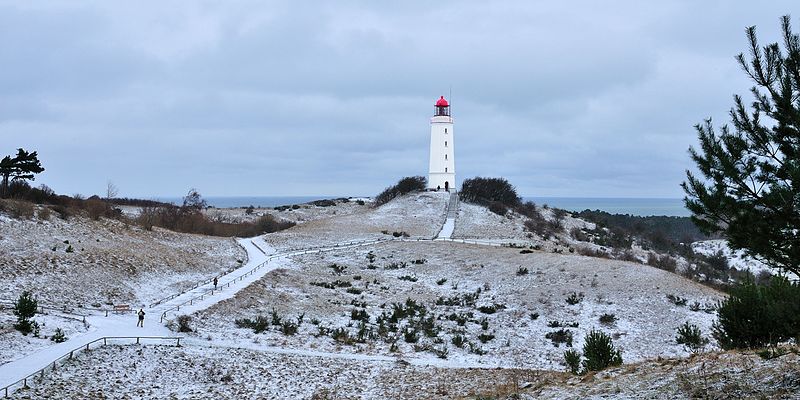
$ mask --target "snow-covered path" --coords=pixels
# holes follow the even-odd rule
[[[168,318],[179,315],[192,313],[203,310],[231,297],[277,268],[285,266],[290,256],[301,254],[330,251],[375,244],[394,239],[383,239],[353,243],[347,243],[311,249],[291,251],[278,254],[262,237],[238,239],[239,244],[248,252],[248,262],[230,273],[219,277],[217,290],[209,283],[185,292],[176,297],[146,310],[145,327],[136,327],[136,313],[100,315],[93,315],[86,318],[89,328],[85,333],[71,337],[68,341],[50,346],[19,359],[0,366],[0,388],[10,385],[48,366],[66,354],[104,337],[171,337],[180,336],[158,321],[163,313]],[[275,353],[317,357],[323,357],[385,362],[396,361],[397,357],[368,355],[353,353],[332,353],[255,345],[254,349]],[[405,360],[414,365],[428,365],[455,368],[494,368],[499,366],[491,365],[460,364],[456,362],[436,359],[414,358]],[[448,240],[453,229],[454,219],[448,218],[439,237]],[[187,338],[190,345],[225,346],[228,344],[209,343]],[[19,387],[12,387],[9,392]]]
[[[135,313],[111,314],[107,317],[100,315],[93,315],[86,318],[89,328],[85,333],[71,337],[65,342],[49,346],[27,356],[0,366],[0,387],[11,385],[17,381],[48,366],[60,357],[77,348],[84,347],[95,340],[105,337],[117,337],[144,336],[163,337],[177,336],[158,321],[162,313],[195,297],[211,291],[213,284],[205,284],[146,310],[145,327],[136,327],[137,318]],[[246,278],[242,277],[254,268],[268,259],[268,254],[275,251],[259,237],[251,239],[241,239],[237,242],[247,250],[249,258],[245,265],[219,278],[218,287],[232,283],[228,288],[215,291],[215,295],[207,296],[202,300],[193,302],[192,306],[180,308],[180,313],[184,314],[204,309],[233,296],[240,290],[282,264],[286,257],[280,257]]]
[[[452,192],[449,199],[445,222],[442,228],[436,238],[439,239],[450,239],[454,231],[455,227],[455,222],[458,212],[458,196],[456,192]]]
[[[238,239],[238,243],[248,252],[248,262],[235,270],[218,278],[218,288],[214,289],[211,283],[199,286],[146,310],[145,327],[136,327],[137,318],[135,313],[101,315],[93,315],[86,318],[89,328],[85,333],[68,338],[66,342],[52,345],[14,361],[0,365],[0,388],[10,385],[50,365],[56,360],[73,350],[83,347],[103,337],[180,337],[159,322],[162,313],[168,318],[183,314],[190,314],[207,308],[224,300],[234,297],[238,292],[277,268],[285,265],[289,256],[309,253],[330,251],[375,244],[391,240],[385,239],[357,242],[351,242],[318,248],[292,251],[276,254],[274,249],[261,237]],[[10,388],[9,393],[15,388]],[[183,304],[192,301],[187,305]]]

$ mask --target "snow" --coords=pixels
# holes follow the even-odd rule
[[[580,385],[562,372],[564,345],[554,346],[545,334],[560,329],[547,326],[552,321],[575,323],[573,341],[578,348],[589,329],[600,329],[612,335],[627,364],[645,362],[658,374],[654,358],[690,356],[674,339],[676,328],[687,321],[698,326],[707,336],[715,315],[671,304],[666,295],[687,298],[689,303],[713,304],[724,295],[674,274],[640,264],[551,252],[557,245],[524,232],[524,217],[511,213],[503,218],[475,205],[461,203],[456,219],[446,219],[447,193],[406,194],[378,208],[345,203],[330,207],[302,207],[303,221],[292,229],[259,237],[232,241],[158,231],[146,232],[105,223],[44,221],[40,225],[54,224],[38,235],[21,234],[22,239],[0,237],[0,251],[36,260],[48,257],[55,230],[100,232],[101,244],[88,246],[85,252],[106,262],[122,260],[123,244],[139,246],[145,266],[137,269],[123,289],[130,293],[116,298],[153,299],[184,292],[147,310],[145,328],[136,328],[134,315],[89,315],[86,328],[71,331],[69,342],[41,347],[22,344],[8,354],[16,360],[0,366],[0,387],[49,365],[58,357],[97,338],[109,336],[177,336],[158,320],[163,313],[169,326],[178,315],[190,315],[193,333],[181,334],[183,347],[160,345],[106,346],[78,355],[33,387],[14,394],[23,398],[128,397],[137,398],[258,397],[302,398],[317,397],[409,398],[498,397],[525,382],[542,381],[528,392],[556,398],[566,384],[574,397],[596,396],[604,382]],[[441,329],[435,337],[421,337],[419,344],[448,349],[446,360],[401,339],[396,342],[397,351],[380,338],[347,346],[319,333],[319,327],[356,329],[349,313],[360,303],[374,325],[377,315],[410,298],[425,306]],[[82,270],[85,259],[73,260],[59,254],[57,260],[97,280],[75,288],[63,281],[55,282],[47,298],[63,300],[74,292],[85,298],[96,288],[118,288],[126,269],[114,267],[106,275],[94,269]],[[296,335],[288,336],[273,328],[259,334],[236,325],[234,320],[269,314],[274,310],[284,318],[305,317]],[[16,281],[53,282],[53,273],[35,273],[25,264],[11,264]],[[480,292],[475,305],[437,305],[437,299]],[[450,343],[457,333],[487,352],[480,355]],[[24,232],[37,222],[6,219],[0,225]],[[345,279],[357,292],[311,284]],[[499,246],[510,242],[528,245],[550,244],[540,251]],[[616,372],[630,387],[641,385],[630,371]],[[446,317],[452,314],[474,314],[462,327]],[[607,326],[598,322],[603,313],[613,313],[619,320]],[[218,288],[194,284],[219,274]],[[564,300],[572,293],[581,293],[584,300],[571,306]],[[566,216],[565,227],[586,227],[585,222]],[[480,312],[479,306],[503,305],[494,313]],[[244,210],[225,209],[228,218],[240,218]],[[495,338],[481,344],[479,335],[492,333]],[[405,232],[410,238],[395,238],[392,232]],[[345,268],[341,273],[329,267],[332,263]],[[207,266],[215,259],[223,260],[215,268]],[[489,325],[485,331],[479,322],[484,317]],[[193,262],[184,268],[181,259]]]
[[[728,259],[728,263],[730,267],[743,271],[747,270],[756,276],[763,272],[774,273],[774,270],[765,264],[759,261],[745,255],[743,250],[732,251],[727,244],[727,240],[713,240],[699,241],[691,244],[692,249],[696,253],[708,256],[712,256],[720,252]]]
[[[437,236],[437,239],[450,239],[454,231],[455,225],[455,218],[447,218],[441,230]]]

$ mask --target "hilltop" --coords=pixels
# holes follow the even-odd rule
[[[746,354],[694,356],[675,340],[675,329],[686,321],[696,325],[707,335],[714,320],[714,304],[725,295],[675,273],[643,264],[654,251],[635,246],[628,250],[630,261],[606,258],[622,252],[591,242],[601,229],[594,224],[553,209],[539,209],[542,220],[561,227],[543,236],[525,227],[529,218],[513,211],[502,217],[479,205],[459,203],[455,227],[450,240],[434,240],[444,224],[449,195],[425,192],[403,195],[378,208],[348,200],[277,209],[231,209],[206,211],[217,218],[240,221],[268,214],[298,225],[254,239],[246,252],[235,241],[154,229],[150,232],[115,220],[1,218],[3,237],[0,242],[9,275],[7,294],[28,286],[46,302],[71,305],[150,302],[231,269],[242,272],[266,260],[268,268],[263,274],[181,311],[169,311],[167,326],[176,326],[176,316],[189,315],[182,348],[149,345],[104,347],[82,355],[63,369],[53,372],[33,389],[14,394],[21,398],[37,398],[76,389],[82,396],[190,397],[209,394],[230,398],[242,396],[405,398],[447,398],[518,393],[524,397],[582,397],[619,392],[633,397],[647,385],[684,379],[687,385],[662,385],[654,394],[666,398],[690,396],[698,363],[705,359],[728,360],[706,368],[721,381],[740,377],[723,366],[745,362],[764,370],[793,367],[786,357],[771,365]],[[563,352],[570,344],[577,348],[591,329],[606,331],[622,351],[624,366],[580,380],[564,373]],[[45,346],[46,342],[17,343],[16,332],[6,328],[0,340],[13,344],[6,360],[16,359]],[[88,328],[77,325],[69,334],[79,339]],[[794,384],[785,382],[772,385],[777,394]],[[763,378],[754,377],[739,386],[754,385]],[[47,324],[68,324],[51,318]],[[61,248],[73,244],[72,254]],[[585,232],[578,239],[569,232]],[[91,371],[109,371],[99,376]]]

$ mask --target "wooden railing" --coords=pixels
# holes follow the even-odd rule
[[[103,337],[99,338],[73,349],[57,358],[46,366],[0,389],[6,398],[17,389],[22,388],[28,388],[30,383],[32,383],[34,378],[38,377],[43,378],[47,370],[55,371],[58,365],[63,361],[72,359],[76,353],[88,350],[95,344],[99,347],[107,345],[111,341],[127,340],[128,341],[135,340],[135,344],[139,344],[142,341],[176,341],[176,346],[180,346],[181,337],[141,336],[111,336],[109,337]]]

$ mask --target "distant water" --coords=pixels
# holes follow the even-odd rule
[[[595,210],[597,209],[614,214],[629,214],[639,216],[690,216],[689,211],[683,207],[683,199],[671,198],[588,198],[566,197],[525,197],[524,201],[532,201],[538,205],[547,205],[571,211]],[[334,196],[229,196],[213,196],[204,198],[210,206],[219,208],[246,207],[250,205],[257,207],[271,207],[304,203],[316,200],[338,198]],[[178,197],[165,197],[155,199],[180,205],[183,199]]]
[[[325,199],[338,198],[333,196],[229,196],[209,196],[204,198],[209,206],[213,206],[219,208],[247,207],[251,205],[255,207],[274,207],[284,205],[288,205],[305,203],[316,200]],[[156,200],[179,205],[183,202],[183,197],[164,197],[154,199]]]
[[[524,200],[528,201],[532,201],[538,205],[547,205],[571,211],[598,210],[605,211],[614,214],[628,214],[638,216],[676,216],[687,217],[691,215],[690,213],[684,206],[683,200],[678,198],[583,198],[561,197],[525,197]]]

